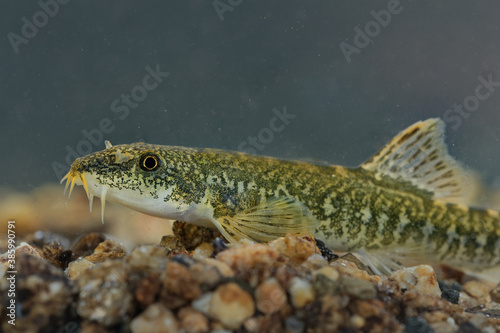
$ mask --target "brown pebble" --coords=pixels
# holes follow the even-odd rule
[[[490,296],[493,302],[500,303],[500,283],[490,291]]]
[[[178,315],[180,322],[181,329],[182,329],[187,333],[203,333],[208,332],[210,328],[209,325],[209,321],[207,317],[200,312],[196,310],[191,307],[184,307],[179,310]]]
[[[179,324],[173,313],[161,303],[154,303],[146,308],[146,309],[131,321],[130,326],[131,333],[175,333],[179,332]]]
[[[175,221],[172,227],[172,230],[175,236],[179,239],[186,250],[191,251],[197,247],[204,242],[208,243],[212,243],[216,237],[221,237],[221,234],[217,230],[199,226],[189,223],[179,221]]]
[[[42,258],[31,255],[21,254],[16,259],[15,274],[8,273],[0,279],[0,294],[5,301],[4,306],[6,306],[8,300],[7,295],[13,287],[18,300],[15,305],[18,309],[15,325],[16,332],[47,332],[63,326],[68,321],[67,312],[73,301],[73,297],[76,292],[74,284],[64,275],[63,271],[53,266]],[[8,324],[7,308],[3,307],[0,331],[8,332],[12,332],[12,325]],[[14,280],[14,287],[11,285]]]
[[[479,303],[487,303],[491,301],[490,292],[494,287],[494,285],[486,281],[473,280],[468,282],[463,285],[462,290],[474,298],[478,300]]]
[[[258,310],[265,314],[271,314],[279,311],[287,302],[287,298],[285,290],[281,286],[275,278],[270,278],[262,283],[257,287],[255,291],[256,305]]]
[[[177,262],[172,262],[167,262],[167,264],[161,278],[163,285],[163,289],[161,293],[161,297],[169,309],[174,309],[186,304],[186,301],[196,299],[200,297],[201,291],[199,286],[187,267]]]
[[[156,298],[160,291],[161,287],[160,273],[152,273],[147,276],[141,279],[137,284],[134,294],[135,298],[143,308],[144,308],[151,304],[155,302]]]
[[[95,254],[104,253],[110,253],[117,252],[124,253],[125,255],[126,251],[125,248],[121,245],[112,240],[109,240],[109,239],[102,242],[95,248],[93,253]]]
[[[321,251],[317,248],[315,240],[309,235],[300,237],[292,235],[286,235],[285,237],[281,237],[269,243],[269,245],[281,254],[287,257],[294,262],[298,264],[302,263],[308,259],[311,255],[317,254],[321,256]]]
[[[75,243],[71,249],[74,255],[73,258],[84,257],[93,253],[95,248],[101,243],[106,240],[106,236],[101,233],[93,232],[95,233],[90,233],[82,237]]]
[[[217,259],[227,264],[235,273],[237,277],[247,280],[254,288],[259,282],[264,280],[271,275],[270,267],[274,264],[279,255],[277,251],[270,246],[262,244],[256,244],[252,245],[247,245],[231,248],[218,254]]]
[[[68,265],[71,259],[72,255],[72,250],[64,250],[62,246],[57,242],[54,241],[50,243],[43,246],[43,254],[46,260],[55,266],[59,268],[65,270]]]
[[[213,318],[219,321],[228,328],[234,330],[241,326],[244,320],[253,315],[255,308],[253,300],[250,294],[242,289],[236,283],[230,282],[232,283],[227,283],[220,286],[215,290],[210,301],[210,309],[209,307],[210,314]]]
[[[179,254],[188,254],[188,253],[183,244],[181,239],[179,237],[172,235],[165,235],[167,236],[163,236],[161,240],[159,245],[164,248],[167,252],[169,256],[173,256]]]

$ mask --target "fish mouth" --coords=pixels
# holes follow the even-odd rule
[[[89,191],[86,173],[71,168],[69,172],[61,179],[60,183],[66,182],[64,193],[65,195],[69,187],[68,200],[69,200],[75,185],[83,185],[85,191],[89,201],[90,211],[91,213],[93,204],[94,194]],[[100,194],[96,194],[100,197],[101,205],[101,218],[103,224],[104,222],[104,214],[106,199],[106,195],[108,191],[109,187],[107,186],[101,185],[100,188],[101,189]]]
[[[65,180],[66,182],[64,192],[65,195],[69,186],[69,190],[68,199],[69,200],[74,187],[77,182],[82,184],[85,190],[86,194],[90,201],[90,198],[91,195],[88,188],[88,184],[85,173],[73,170],[71,170],[61,179],[60,183],[62,184]]]

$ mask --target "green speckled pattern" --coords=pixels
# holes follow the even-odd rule
[[[74,163],[70,172],[89,172],[102,184],[115,188],[128,188],[147,196],[155,197],[162,196],[164,201],[183,201],[187,203],[202,203],[204,199],[214,208],[214,217],[230,216],[275,196],[292,196],[301,201],[321,223],[314,235],[336,250],[376,249],[412,246],[420,246],[438,260],[456,264],[494,265],[500,262],[500,218],[496,211],[470,209],[462,206],[432,200],[431,193],[416,188],[409,183],[396,181],[388,177],[376,177],[369,171],[362,169],[349,169],[338,166],[323,166],[211,149],[199,149],[143,144],[117,145],[79,159]],[[161,167],[153,172],[143,171],[138,164],[140,157],[147,153],[153,153],[161,158]]]

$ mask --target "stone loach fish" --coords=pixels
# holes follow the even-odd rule
[[[311,234],[335,251],[353,251],[363,257],[372,268],[379,272],[389,272],[396,261],[411,257],[421,263],[445,263],[453,266],[483,269],[500,264],[500,214],[495,210],[469,208],[466,204],[469,188],[467,174],[454,159],[449,156],[444,141],[444,122],[434,118],[416,123],[400,133],[381,150],[358,168],[348,168],[334,165],[328,166],[213,149],[200,149],[139,143],[112,146],[106,141],[106,149],[75,160],[69,172],[61,181],[66,180],[66,189],[70,187],[69,196],[75,184],[84,186],[91,205],[94,195],[101,198],[103,220],[105,201],[111,201],[150,215],[187,222],[202,226],[216,228],[232,243],[244,240],[266,242],[289,233],[298,235]]]

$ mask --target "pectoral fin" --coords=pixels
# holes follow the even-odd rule
[[[312,232],[320,223],[312,214],[306,206],[296,199],[292,197],[281,197],[277,198],[273,197],[258,205],[242,211],[233,216],[223,216],[212,222],[230,242],[236,242],[242,239],[248,239],[257,242],[267,242],[290,233],[297,235],[304,235]]]

